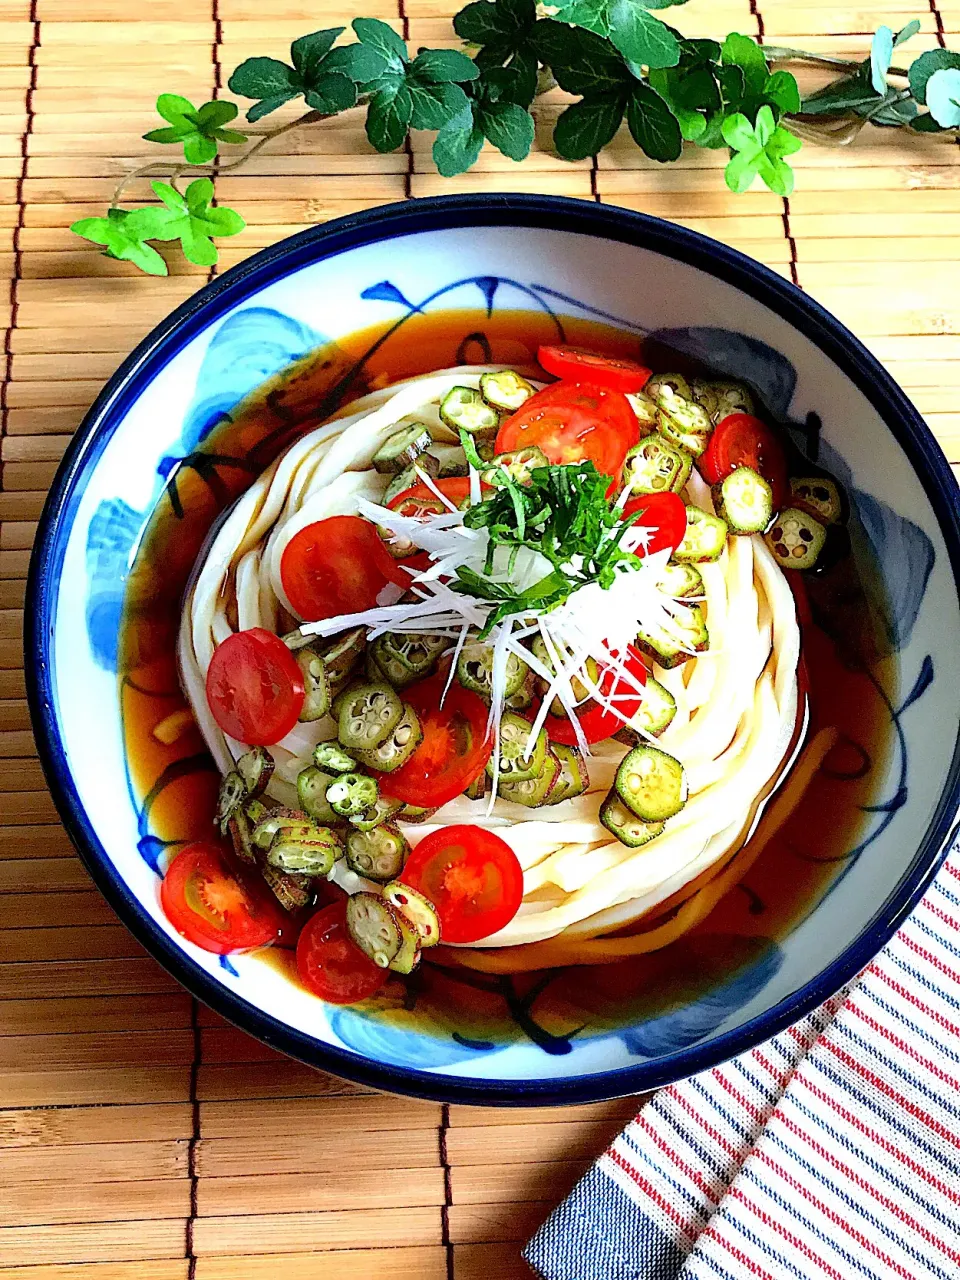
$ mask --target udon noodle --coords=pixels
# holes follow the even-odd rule
[[[731,537],[718,560],[700,565],[711,648],[674,669],[653,669],[677,701],[676,716],[657,743],[683,763],[689,785],[689,801],[659,836],[635,850],[614,839],[598,820],[599,807],[613,780],[624,747],[610,740],[592,749],[587,792],[548,808],[532,809],[499,798],[493,806],[461,796],[440,809],[428,824],[399,824],[412,846],[442,825],[465,822],[494,828],[516,853],[524,872],[524,902],[510,924],[473,945],[487,949],[557,942],[529,951],[546,962],[612,958],[664,944],[700,918],[721,889],[744,873],[736,858],[757,822],[761,803],[775,790],[802,741],[803,699],[797,697],[800,636],[792,593],[770,550],[761,537]],[[477,387],[484,368],[473,366],[409,380],[355,401],[347,412],[309,432],[271,465],[228,512],[208,542],[185,598],[179,642],[179,661],[185,690],[210,751],[223,773],[248,749],[222,733],[209,711],[204,682],[215,648],[235,631],[255,627],[282,632],[296,617],[281,583],[280,562],[285,546],[300,528],[333,515],[356,515],[360,497],[379,502],[389,480],[370,466],[377,447],[409,419],[427,423],[435,439],[457,441],[438,415],[439,400],[454,386]],[[298,726],[272,750],[277,766],[268,793],[277,803],[297,807],[296,781],[318,742],[336,738],[336,723],[330,716]],[[713,513],[710,490],[694,472],[683,495],[685,501]],[[828,744],[813,742],[806,750],[821,758]],[[766,817],[775,821],[776,799]]]

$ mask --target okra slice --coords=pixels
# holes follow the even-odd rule
[[[646,744],[633,747],[626,755],[618,768],[615,784],[616,793],[627,808],[644,822],[653,823],[663,822],[679,813],[687,800],[687,782],[682,764],[668,753]]]
[[[293,652],[314,644],[317,638],[312,635],[305,635],[298,629],[284,634],[281,638],[284,644]]]
[[[725,521],[732,533],[736,535],[747,535],[764,532],[773,516],[773,498],[771,485],[753,469],[741,466],[729,474],[713,490],[714,503],[719,518]]]
[[[402,938],[394,913],[391,908],[378,893],[361,892],[348,897],[346,909],[346,920],[348,931],[353,941],[380,968],[387,968],[400,950]]]
[[[439,916],[433,903],[422,893],[399,881],[394,881],[385,885],[383,892],[384,899],[391,905],[396,913],[406,918],[416,930],[422,947],[433,947],[440,941],[441,931]]]
[[[343,850],[336,833],[329,828],[316,826],[311,839],[295,839],[279,834],[267,851],[266,859],[269,864],[287,872],[308,875],[312,877],[327,876],[337,859],[342,856]]]
[[[384,656],[396,661],[419,678],[423,678],[434,670],[438,658],[449,645],[449,638],[428,633],[401,632],[397,633],[386,632],[373,642],[378,664],[386,671]]]
[[[640,629],[636,641],[637,647],[654,658],[659,665],[668,669],[682,664],[709,647],[709,636],[703,612],[699,605],[692,604],[677,610],[672,619],[672,628],[668,634],[664,629],[655,632]]]
[[[366,683],[363,679],[358,678],[349,680],[338,692],[331,703],[331,714],[338,723],[340,714],[350,696],[364,687]]]
[[[309,766],[298,773],[297,784],[298,800],[305,813],[317,821],[326,823],[338,821],[338,816],[326,798],[327,790],[334,780],[333,776],[316,766]]]
[[[643,741],[645,736],[657,737],[665,731],[675,717],[677,708],[675,699],[668,689],[653,677],[648,675],[644,688],[641,704],[637,711],[630,720],[616,736],[618,740],[625,741],[632,745]]]
[[[457,662],[456,678],[464,688],[476,693],[489,702],[492,691],[493,663],[493,646],[485,642],[477,642],[464,645]],[[515,653],[509,652],[506,659],[505,696],[510,697],[520,689],[530,668]]]
[[[706,379],[695,378],[690,380],[690,388],[694,401],[705,411],[712,424],[715,420],[715,414],[719,406],[719,396],[714,384]]]
[[[560,760],[553,750],[547,750],[541,772],[538,777],[509,783],[499,787],[499,794],[505,799],[533,809],[550,803],[550,798],[559,778],[561,770]]]
[[[667,392],[671,395],[689,401],[694,400],[691,388],[686,378],[677,373],[654,374],[643,388],[645,395],[659,405],[662,393]]]
[[[439,460],[439,478],[445,478],[466,477],[469,473],[469,466],[463,449],[458,445],[434,443],[430,447],[430,452]]]
[[[511,369],[500,372],[482,374],[480,380],[480,393],[487,404],[501,413],[512,413],[519,409],[534,393],[534,388],[528,381]]]
[[[249,863],[256,863],[256,852],[252,837],[252,824],[244,808],[240,807],[233,814],[228,821],[227,826],[232,843],[234,851],[240,860]]]
[[[389,966],[391,971],[406,975],[412,972],[420,962],[421,954],[421,941],[415,928],[399,914],[395,913],[395,919],[401,935],[401,943],[400,948],[395,957],[390,961]]]
[[[400,691],[418,679],[417,674],[401,661],[384,645],[385,637],[381,634],[368,648],[365,659],[367,678],[376,682],[385,681],[396,690]]]
[[[403,715],[403,704],[394,689],[386,682],[376,682],[362,685],[346,696],[340,708],[338,723],[338,736],[342,745],[349,750],[372,749],[385,740]]]
[[[436,479],[440,472],[440,462],[432,453],[427,452],[420,455],[415,462],[396,475],[391,481],[384,492],[383,505],[388,506],[397,497],[408,489],[421,482],[420,471],[427,475],[432,479]]]
[[[366,648],[366,628],[358,627],[346,632],[335,640],[333,644],[322,652],[323,661],[327,669],[328,680],[331,684],[345,678],[353,669]]]
[[[702,577],[695,565],[689,563],[679,564],[666,564],[662,571],[657,584],[660,590],[675,599],[699,596],[704,595],[704,586]]]
[[[624,462],[623,483],[632,493],[649,494],[669,491],[680,492],[688,481],[692,467],[692,456],[671,444],[659,433],[654,432],[628,451]]]
[[[802,477],[790,479],[792,505],[798,509],[803,510],[814,517],[825,526],[833,525],[842,518],[842,501],[839,488],[833,480],[826,477]]]
[[[300,722],[314,722],[329,713],[331,698],[326,666],[322,657],[311,648],[302,648],[294,655],[302,675],[305,695],[303,705],[298,718]]]
[[[494,777],[495,757],[499,756],[499,773],[500,785],[519,782],[538,778],[542,770],[548,746],[546,731],[541,728],[528,754],[528,744],[533,727],[528,721],[511,712],[504,712],[501,718],[498,742],[495,751],[486,765],[487,776]]]
[[[409,804],[405,804],[401,810],[398,816],[404,822],[420,824],[429,821],[438,810],[438,806],[426,807]]]
[[[504,705],[507,709],[515,712],[525,710],[532,705],[537,693],[537,678],[529,668],[522,684],[515,692],[505,698]]]
[[[640,430],[640,435],[645,436],[650,434],[656,429],[657,419],[657,404],[644,391],[636,393],[628,393],[627,398],[636,416]]]
[[[797,570],[808,570],[814,566],[826,540],[826,529],[810,514],[795,507],[790,507],[778,514],[771,529],[765,534],[765,540],[782,568]]]
[[[254,825],[252,832],[253,843],[259,850],[267,851],[277,838],[310,840],[317,829],[317,824],[306,813],[288,809],[279,809],[273,811]]]
[[[621,800],[615,789],[611,789],[601,806],[599,816],[601,824],[622,843],[631,848],[639,848],[663,832],[665,823],[661,821],[652,823],[644,821],[636,816]]]
[[[398,474],[414,463],[430,446],[432,441],[428,428],[423,423],[414,423],[391,435],[372,456],[372,463],[375,470],[381,474],[394,475]]]
[[[698,458],[706,449],[713,429],[712,423],[702,407],[694,402],[672,394],[668,388],[664,388],[658,401],[658,429],[663,438],[675,447],[685,451]]]
[[[550,461],[538,446],[528,446],[521,449],[498,454],[493,459],[492,465],[481,472],[481,480],[485,483],[495,486],[503,483],[504,477],[508,477],[520,484],[528,484],[534,470],[548,466]]]
[[[463,794],[467,799],[474,800],[482,799],[486,794],[488,786],[488,778],[484,769],[465,789]]]
[[[331,774],[338,774],[350,772],[356,770],[357,761],[336,742],[322,742],[315,747],[313,755],[317,767]]]
[[[755,408],[753,396],[742,384],[725,381],[715,381],[710,384],[713,392],[716,397],[716,407],[712,416],[714,424],[718,424],[724,417],[734,414],[755,414]]]
[[[263,863],[260,868],[263,879],[272,891],[282,907],[289,912],[294,912],[307,905],[313,895],[313,885],[312,878],[302,874],[288,873],[268,863]]]
[[[687,505],[687,525],[683,539],[674,552],[674,559],[682,563],[712,562],[718,559],[724,550],[729,529],[725,521],[694,506]]]
[[[410,852],[409,843],[393,823],[384,823],[368,831],[350,831],[346,838],[346,859],[348,867],[358,874],[380,883],[386,883],[398,877]]]
[[[220,828],[222,834],[226,834],[228,824],[231,817],[238,811],[248,798],[248,793],[244,780],[238,771],[232,770],[222,778],[220,786],[215,821]]]
[[[560,772],[556,782],[545,803],[552,805],[560,803],[565,800],[577,797],[585,792],[589,784],[589,777],[585,761],[582,754],[577,748],[559,743],[550,743],[550,749],[559,762]]]
[[[348,819],[349,824],[361,832],[371,831],[396,815],[402,810],[404,806],[402,801],[395,800],[381,795],[373,806],[359,814],[351,815]]]
[[[378,787],[375,779],[359,773],[346,773],[338,776],[327,788],[326,799],[336,814],[348,818],[362,813],[372,807],[378,799]]]
[[[358,749],[356,753],[358,760],[369,768],[388,773],[398,769],[408,761],[422,741],[423,735],[418,716],[409,704],[404,703],[401,718],[383,741],[375,748],[368,750]]]
[[[496,435],[500,424],[500,414],[486,402],[479,390],[465,387],[454,387],[446,395],[440,405],[439,411],[441,420],[454,431],[465,430],[471,435],[488,436]]]
[[[248,796],[253,797],[258,796],[264,792],[274,771],[275,764],[272,755],[262,746],[255,746],[242,755],[237,761],[236,768],[243,780]]]

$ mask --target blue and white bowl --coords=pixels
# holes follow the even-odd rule
[[[656,219],[587,203],[540,197],[445,197],[374,210],[305,232],[261,253],[200,291],[149,336],[113,377],[78,431],[58,473],[38,532],[26,602],[28,689],[41,757],[62,818],[97,884],[136,937],[194,994],[238,1025],[304,1061],[385,1089],[447,1100],[507,1104],[578,1102],[642,1091],[702,1070],[767,1038],[832,994],[876,953],[923,894],[954,831],[960,788],[960,539],[955,484],[942,454],[908,399],[857,340],[809,297],[765,268],[723,245]],[[849,488],[853,528],[878,554],[891,606],[889,642],[898,659],[900,695],[890,707],[895,746],[861,841],[824,897],[791,934],[745,958],[734,975],[658,1016],[612,1030],[586,1026],[561,1036],[533,1026],[504,1044],[320,1004],[253,956],[225,962],[180,939],[158,907],[157,841],[124,759],[115,662],[124,580],[152,509],[170,472],[249,391],[320,343],[388,319],[400,323],[420,309],[481,306],[600,318],[641,334],[659,333],[671,345],[753,383],[782,422],[802,423],[820,414],[819,460]]]

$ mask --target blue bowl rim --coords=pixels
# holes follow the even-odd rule
[[[228,990],[186,955],[142,909],[110,861],[84,811],[68,767],[55,711],[52,647],[58,584],[68,537],[83,486],[144,380],[153,378],[201,330],[255,292],[305,266],[367,244],[411,234],[461,227],[512,226],[574,232],[648,249],[715,275],[783,316],[843,369],[880,415],[911,462],[938,519],[960,596],[960,511],[955,503],[956,485],[945,457],[917,410],[879,362],[847,328],[799,288],[743,254],[701,234],[645,214],[564,197],[512,194],[442,196],[377,207],[311,228],[262,251],[213,280],[178,307],[138,345],[105,386],[78,429],[54,478],[38,527],[25,597],[25,671],[28,701],[43,769],[64,826],[98,888],[138,941],[192,994],[242,1029],[300,1061],[364,1085],[436,1101],[501,1106],[570,1105],[642,1093],[708,1069],[757,1045],[810,1012],[856,975],[895,933],[930,885],[957,831],[960,800],[960,730],[940,801],[912,861],[880,909],[836,960],[810,981],[740,1027],[660,1059],[613,1070],[558,1079],[528,1080],[458,1078],[378,1063],[355,1052],[323,1044],[285,1024]]]

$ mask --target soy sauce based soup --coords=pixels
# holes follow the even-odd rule
[[[884,648],[883,606],[876,567],[852,556],[841,531],[817,573],[790,576],[802,628],[801,685],[809,704],[808,742],[824,729],[835,729],[835,742],[807,776],[789,775],[780,783],[780,795],[792,787],[803,794],[755,861],[749,841],[732,862],[747,868],[694,930],[661,950],[610,965],[576,966],[546,974],[479,973],[426,959],[410,982],[393,982],[369,1004],[391,1023],[415,1024],[480,1048],[527,1035],[552,1052],[565,1052],[572,1034],[636,1024],[731,982],[739,973],[776,964],[777,943],[807,915],[843,870],[877,821],[863,809],[878,800],[893,744],[891,705],[896,661]],[[555,322],[538,313],[462,311],[413,316],[395,333],[388,324],[363,330],[318,351],[244,401],[173,473],[143,539],[128,581],[119,650],[119,677],[124,733],[131,774],[152,838],[144,846],[161,869],[183,843],[211,837],[219,777],[179,685],[176,651],[182,596],[199,553],[217,519],[262,471],[295,440],[359,396],[407,377],[468,363],[502,363],[533,372],[538,345],[557,339]],[[607,326],[564,317],[565,341],[602,353],[637,356],[638,339]],[[650,349],[645,355],[656,370],[702,373],[674,353]],[[260,954],[296,982],[291,943]],[[812,467],[794,456],[790,471],[809,475]],[[656,911],[669,915],[669,900]]]

